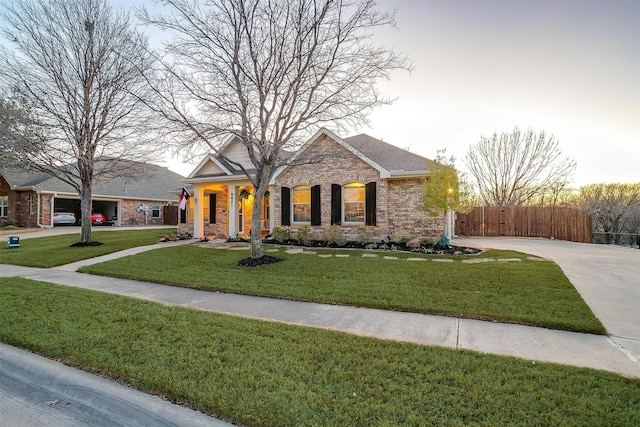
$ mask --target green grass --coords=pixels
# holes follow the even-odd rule
[[[405,258],[418,256],[414,254],[392,253],[402,259],[362,258],[360,251],[336,251],[328,253],[349,253],[349,258],[321,258],[316,255],[288,255],[282,250],[274,255],[283,258],[284,262],[256,268],[237,267],[237,261],[248,256],[248,251],[234,251],[196,247],[192,245],[162,249],[81,268],[85,272],[202,289],[326,303],[358,306],[391,310],[501,321],[588,333],[605,334],[606,330],[593,314],[558,266],[554,263],[528,260],[526,254],[510,251],[488,251],[480,256],[494,258],[521,258],[521,262],[490,262],[478,264],[465,264],[459,255],[452,263],[426,262],[408,262]]]
[[[626,378],[602,371],[527,361],[520,359],[380,340],[335,332],[246,319],[168,306],[124,297],[16,278],[0,278],[0,341],[34,351],[123,380],[140,389],[158,393],[207,413],[248,426],[334,426],[357,425],[377,426],[470,425],[554,425],[571,426],[594,425],[623,426],[640,425],[640,380]]]
[[[20,240],[20,249],[7,249],[6,244],[0,245],[0,263],[36,267],[48,268],[99,256],[134,247],[154,244],[158,242],[158,238],[164,234],[175,232],[175,227],[164,229],[134,230],[104,231],[92,231],[92,240],[104,243],[103,245],[87,247],[70,247],[70,245],[79,241],[79,228],[77,234],[24,239]]]

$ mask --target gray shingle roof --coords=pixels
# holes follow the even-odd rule
[[[344,138],[343,141],[350,145],[368,158],[391,172],[413,172],[420,171],[429,172],[429,166],[433,161],[377,139],[365,134],[361,134],[355,136]]]
[[[135,169],[135,174],[128,177],[117,177],[106,179],[95,179],[93,185],[93,195],[98,196],[104,196],[122,198],[130,198],[148,200],[175,200],[175,193],[180,191],[184,177],[165,168],[154,164],[121,160],[117,162],[123,162],[123,167]],[[37,172],[30,172],[13,168],[3,167],[0,172],[12,187],[34,187],[40,191],[49,192],[76,193],[72,186],[55,177]]]

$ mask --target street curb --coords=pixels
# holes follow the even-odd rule
[[[48,391],[66,400],[90,407],[121,425],[146,427],[151,426],[207,426],[220,427],[233,425],[198,412],[144,393],[140,391],[65,365],[60,363],[8,345],[0,343],[0,363],[2,375],[13,379]]]

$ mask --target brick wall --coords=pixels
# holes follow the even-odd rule
[[[46,194],[42,194],[40,197],[40,224],[44,226],[51,226],[51,201],[54,195]]]
[[[313,186],[321,185],[321,226],[312,226],[312,238],[323,239],[331,223],[331,184],[345,185],[351,182],[367,183],[376,182],[377,201],[376,214],[376,226],[366,226],[368,237],[372,240],[381,240],[388,236],[394,239],[402,237],[439,237],[443,232],[443,217],[433,218],[422,210],[420,201],[421,189],[421,179],[413,179],[393,180],[381,179],[378,171],[327,136],[323,136],[313,144],[302,155],[305,159],[322,159],[316,163],[293,165],[286,169],[278,178],[276,184],[271,193],[275,210],[274,226],[281,226],[281,186],[292,188],[299,185]],[[363,231],[361,225],[342,225],[341,229],[343,236],[351,240],[357,240]],[[292,224],[289,228],[293,233],[297,230],[298,225]]]
[[[26,227],[37,227],[37,210],[38,196],[35,191],[20,191],[18,192],[12,192],[13,198],[10,195],[10,211],[14,213],[15,217],[15,225]],[[33,199],[33,212],[30,214],[30,205],[29,200],[31,196]]]
[[[141,205],[145,205],[149,208],[146,214],[147,218],[147,225],[164,225],[163,211],[163,207],[167,205],[167,202],[151,202],[147,200],[139,200],[127,199],[121,201],[121,217],[120,222],[122,226],[131,225],[145,225],[145,213],[136,209]],[[160,204],[160,218],[152,218],[152,209],[154,204]]]
[[[4,177],[0,175],[0,196],[8,196],[9,202],[7,216],[0,217],[0,226],[11,225],[15,225],[15,210],[11,207],[13,197],[13,193],[10,189],[8,182],[4,178]]]
[[[400,237],[419,238],[423,237],[440,238],[444,231],[444,216],[433,217],[422,209],[422,179],[416,178],[411,179],[392,179],[387,182],[388,187],[387,208],[389,220],[389,234],[394,238]]]

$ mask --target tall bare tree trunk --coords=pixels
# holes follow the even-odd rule
[[[91,180],[85,182],[83,181],[80,194],[81,222],[80,243],[88,243],[92,241],[91,230],[92,190]]]
[[[251,241],[251,258],[257,259],[262,257],[264,254],[262,246],[261,234],[262,226],[262,220],[261,216],[262,202],[264,198],[265,191],[255,187],[254,191],[253,212],[252,216]]]

